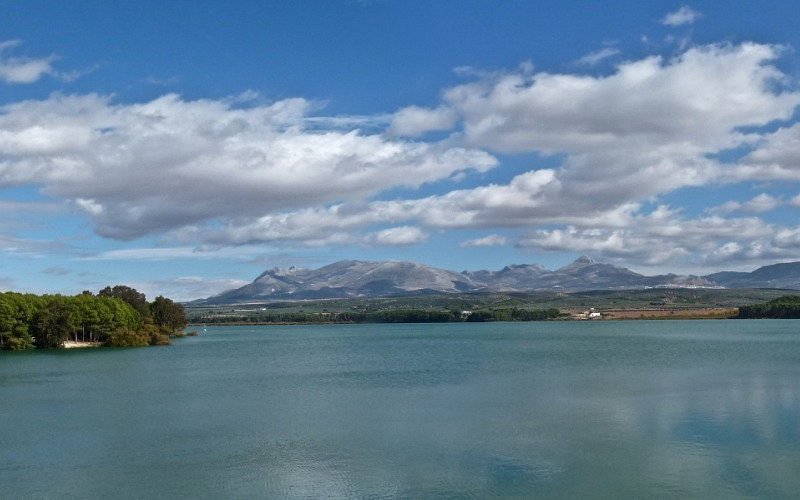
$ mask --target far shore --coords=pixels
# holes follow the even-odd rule
[[[530,320],[534,321],[573,321],[596,320],[700,320],[723,319],[737,319],[738,313],[738,308],[730,307],[710,307],[702,308],[667,309],[663,308],[619,309],[598,309],[599,316],[591,319],[587,310],[574,308],[564,309],[562,317],[544,320]],[[355,324],[377,324],[382,322],[328,321],[290,322],[285,321],[221,321],[212,323],[194,322],[188,326],[203,328],[210,326],[273,326],[306,325]],[[416,322],[396,322],[393,324],[411,324]],[[469,323],[465,320],[458,323]],[[442,323],[457,323],[454,321]]]
[[[738,308],[730,307],[714,307],[712,308],[695,308],[673,309],[656,308],[650,309],[614,309],[600,310],[603,319],[620,320],[637,320],[692,319],[737,319],[739,313]]]

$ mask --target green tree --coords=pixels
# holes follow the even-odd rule
[[[12,303],[12,299],[5,294],[0,294],[0,349],[10,349],[12,333],[17,322],[17,314],[16,309]]]
[[[85,341],[94,341],[100,321],[98,309],[99,298],[89,294],[83,293],[74,298],[76,304],[77,314],[78,328],[75,333],[75,340],[78,341],[78,333],[80,333],[80,340]]]
[[[112,288],[108,286],[99,291],[98,295],[102,297],[115,297],[124,301],[140,314],[140,316],[144,319],[150,316],[149,306],[144,293],[140,293],[134,288],[122,285],[117,285]]]
[[[185,311],[182,305],[176,303],[169,299],[159,295],[150,305],[151,316],[156,326],[165,330],[171,333],[177,332],[185,327],[188,323]]]
[[[30,294],[23,294],[8,292],[0,295],[0,349],[18,350],[35,348],[35,344],[30,334],[31,325],[34,317],[42,302],[40,297]]]
[[[77,317],[75,305],[65,297],[59,295],[45,296],[45,304],[37,313],[34,319],[34,336],[36,340],[36,345],[41,348],[54,348],[63,346],[64,342],[69,339],[77,327]]]

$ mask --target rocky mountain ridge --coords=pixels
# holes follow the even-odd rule
[[[239,303],[272,300],[290,300],[359,297],[376,297],[406,294],[482,292],[512,292],[549,290],[570,291],[636,289],[655,287],[750,288],[775,288],[800,289],[800,262],[785,263],[762,267],[752,272],[722,272],[701,276],[671,274],[652,276],[641,275],[626,268],[598,262],[585,256],[557,270],[551,271],[538,264],[509,265],[498,271],[469,271],[457,272],[406,261],[370,261],[344,260],[316,269],[291,268],[267,270],[249,284],[197,302],[203,304]]]

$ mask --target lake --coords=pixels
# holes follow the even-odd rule
[[[95,349],[0,354],[0,482],[3,497],[227,498],[280,497],[654,497],[794,497],[800,489],[800,321],[788,320],[538,322],[522,323],[210,327],[198,336],[177,339],[172,346],[131,349]]]

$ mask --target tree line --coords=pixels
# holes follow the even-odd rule
[[[192,318],[194,322],[214,324],[237,323],[427,323],[505,321],[537,321],[557,318],[561,312],[557,309],[533,310],[517,308],[499,308],[471,311],[416,309],[390,309],[373,311],[309,312],[258,313],[231,315],[199,315]]]
[[[796,295],[786,295],[761,304],[746,305],[739,308],[739,318],[747,319],[754,318],[767,318],[796,319],[800,318],[800,296]]]
[[[145,295],[129,287],[120,285],[113,287],[107,287],[95,294],[87,291],[75,296],[26,294],[13,292],[0,293],[0,350],[14,350],[60,348],[67,341],[102,343],[111,346],[135,346],[169,344],[171,336],[179,333],[188,323],[183,306],[159,295],[153,302],[147,302]]]

